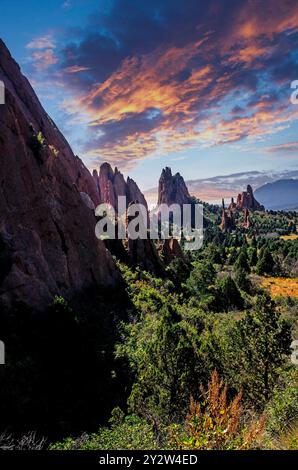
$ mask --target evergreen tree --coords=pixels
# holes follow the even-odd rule
[[[194,263],[194,267],[186,283],[186,286],[189,293],[195,297],[203,295],[208,294],[210,287],[214,286],[216,276],[216,272],[212,264],[209,260],[205,260],[207,261],[202,261]]]
[[[251,283],[247,275],[247,272],[242,268],[238,268],[240,269],[235,270],[235,280],[237,287],[245,292],[249,293],[251,289]]]
[[[227,373],[238,390],[243,390],[245,397],[249,399],[256,408],[263,408],[268,400],[271,396],[275,385],[279,376],[281,368],[285,363],[290,352],[291,336],[291,329],[290,325],[286,320],[282,319],[280,314],[277,310],[274,303],[267,294],[263,294],[258,297],[254,310],[246,312],[245,317],[241,320],[235,323],[234,327],[227,334],[228,350]]]
[[[250,268],[248,262],[247,252],[246,249],[241,249],[241,250],[235,263],[234,267],[234,271],[241,269],[248,273],[250,272]]]
[[[259,258],[256,266],[256,270],[257,274],[261,275],[266,274],[271,274],[273,273],[275,264],[272,256],[270,251],[269,250],[266,246],[260,250]]]
[[[238,289],[233,279],[229,276],[225,276],[224,278],[218,280],[217,283],[218,299],[218,303],[219,309],[223,310],[228,311],[233,308],[239,308],[239,309],[243,308],[243,300],[241,294]]]
[[[254,247],[250,247],[248,251],[248,253],[249,263],[251,267],[256,266],[257,262],[258,262],[257,249]]]

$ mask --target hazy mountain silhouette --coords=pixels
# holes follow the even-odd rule
[[[284,180],[279,180],[272,183],[268,183],[262,186],[255,191],[255,194],[260,203],[264,205],[266,209],[277,210],[289,210],[298,208],[298,180],[292,179],[286,179]]]

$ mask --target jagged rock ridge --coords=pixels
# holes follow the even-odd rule
[[[144,206],[148,212],[148,206],[145,197],[134,180],[128,177],[126,182],[122,173],[121,173],[116,166],[114,171],[111,166],[107,161],[100,166],[99,171],[95,170],[93,172],[93,177],[95,185],[97,189],[98,198],[101,203],[107,203],[113,206],[116,211],[118,210],[118,196],[126,196],[126,207],[134,201],[144,205]]]
[[[4,43],[0,39],[0,78],[5,84],[6,105],[1,105],[0,124],[0,154],[1,158],[0,177],[1,182],[0,201],[0,301],[7,305],[11,305],[13,301],[21,301],[33,307],[42,308],[57,294],[69,296],[91,285],[114,286],[120,278],[110,254],[103,244],[94,237],[95,217],[80,193],[86,193],[95,206],[99,201],[98,191],[92,176],[79,158],[75,156],[66,140],[44,110],[27,79],[22,75],[19,67],[12,58]]]

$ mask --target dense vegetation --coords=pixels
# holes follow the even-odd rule
[[[262,281],[268,276],[288,278],[296,276],[298,271],[298,239],[284,239],[277,235],[268,237],[267,227],[275,233],[280,226],[284,235],[292,233],[295,214],[265,213],[266,225],[259,223],[257,234],[240,229],[232,233],[222,233],[218,227],[219,212],[217,207],[205,206],[206,225],[204,247],[196,253],[185,252],[184,259],[175,259],[167,268],[167,278],[160,279],[147,272],[117,262],[124,279],[123,292],[104,297],[97,292],[97,308],[86,299],[95,296],[94,292],[70,306],[64,299],[57,298],[44,316],[29,314],[23,311],[1,317],[1,331],[5,331],[14,348],[8,351],[8,368],[0,369],[2,386],[0,403],[3,430],[10,431],[9,424],[20,431],[36,430],[53,441],[61,438],[58,443],[49,446],[55,449],[212,449],[298,448],[298,369],[290,360],[292,340],[298,335],[297,309],[298,303],[294,298],[270,298],[270,292],[262,289]],[[256,221],[262,216],[255,214]]]

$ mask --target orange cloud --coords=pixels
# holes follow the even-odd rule
[[[41,72],[47,69],[48,67],[57,63],[59,59],[55,55],[54,51],[56,47],[55,41],[53,39],[50,34],[40,37],[34,39],[26,45],[27,49],[33,50],[31,58],[32,62],[33,62],[33,66],[37,72]]]
[[[50,66],[57,63],[59,61],[58,60],[54,53],[52,49],[48,49],[44,50],[36,51],[32,54],[32,56],[34,63],[34,68],[39,72],[44,70]]]
[[[261,59],[266,59],[274,53],[278,44],[275,39],[277,34],[287,31],[292,32],[298,30],[298,5],[293,2],[274,2],[274,14],[268,14],[268,5],[261,2],[246,2],[244,6],[231,13],[231,27],[227,34],[206,33],[195,41],[180,47],[171,44],[160,47],[149,53],[138,56],[126,57],[117,69],[102,83],[94,85],[92,90],[63,103],[65,110],[74,115],[81,114],[88,119],[90,127],[94,129],[94,144],[89,142],[87,155],[101,158],[123,167],[133,165],[137,160],[156,153],[161,154],[185,149],[186,147],[219,145],[238,141],[243,138],[258,139],[265,135],[282,130],[298,119],[298,109],[288,107],[288,103],[280,104],[260,100],[255,105],[245,109],[245,115],[231,117],[228,110],[225,115],[221,112],[222,101],[237,91],[238,97],[252,92],[243,81],[243,72],[258,71],[265,65]],[[133,116],[145,116],[150,125],[137,127],[129,123]],[[64,70],[69,73],[76,73],[86,68],[78,66],[73,66]],[[120,132],[114,132],[115,123],[119,125]],[[99,129],[101,133],[101,139],[95,136]]]
[[[68,67],[62,70],[67,73],[78,73],[83,71],[87,71],[91,69],[88,67],[87,67],[76,65]]]

